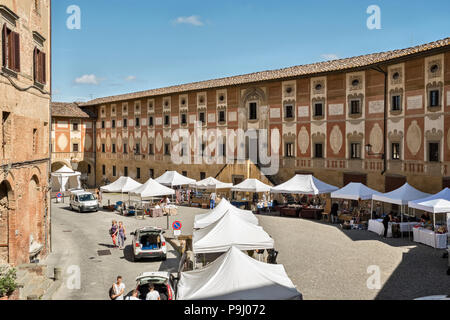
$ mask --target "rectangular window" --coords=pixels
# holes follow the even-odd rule
[[[439,143],[429,143],[429,161],[432,162],[438,162],[440,161],[439,152]]]
[[[294,155],[294,147],[293,143],[286,143],[285,146],[285,157],[293,157]]]
[[[128,167],[124,167],[124,176],[127,177],[128,177]]]
[[[400,160],[400,144],[398,143],[392,143],[391,146],[391,159],[394,160]]]
[[[149,144],[149,155],[154,155],[154,149],[153,144]]]
[[[20,72],[20,35],[17,33],[9,29],[5,23],[3,26],[2,34],[2,38],[3,66],[11,70],[16,72]]]
[[[401,96],[399,95],[395,95],[393,96],[392,97],[392,111],[400,111],[401,109]]]
[[[116,144],[112,144],[112,153],[116,153]]]
[[[104,129],[105,129],[105,123],[104,119],[101,123],[101,128]]]
[[[113,175],[115,178],[116,174],[116,167],[114,164],[113,169]]]
[[[432,90],[431,92],[430,90],[429,97],[430,101],[429,102],[430,107],[436,107],[440,106],[440,91],[438,90]]]
[[[182,175],[186,177],[187,177],[187,171],[182,171]]]
[[[91,173],[91,166],[89,163],[87,168],[88,170],[87,171],[89,172],[87,172],[89,176]]]
[[[351,143],[350,146],[350,158],[353,159],[361,159],[361,144],[359,143]]]
[[[219,122],[223,122],[221,123],[225,122],[225,111],[221,110],[223,111],[219,111]]]
[[[102,153],[105,153],[106,151],[106,149],[105,144],[102,144]]]
[[[164,124],[165,126],[169,126],[170,124],[170,117],[169,115],[165,115],[164,118]]]
[[[135,150],[135,154],[138,155],[140,154],[140,144],[138,143],[136,143]]]
[[[200,172],[200,180],[202,180],[206,179],[206,173],[204,172]]]
[[[314,108],[314,116],[319,117],[323,116],[323,104],[321,103],[315,103]]]
[[[34,81],[42,85],[46,83],[46,54],[39,50],[39,49],[35,48],[34,51],[34,57],[33,61],[34,67]]]
[[[127,145],[128,144],[124,143],[123,148],[123,153],[126,154],[128,153],[128,150]]]
[[[38,137],[37,136],[37,130],[35,127],[33,130],[33,153],[36,154],[37,152]]]
[[[140,127],[140,118],[136,118],[135,121],[135,127]]]
[[[141,178],[141,172],[140,168],[136,168],[136,178],[139,179]]]
[[[182,115],[181,113],[181,124],[185,125],[186,123],[187,125],[187,116],[184,112]]]
[[[78,131],[79,129],[78,123],[76,122],[74,123],[72,123],[72,130],[74,131]]]
[[[116,121],[114,120],[112,120],[112,128],[116,128]]]
[[[73,146],[73,152],[79,152],[79,145],[76,143],[74,143]]]
[[[106,175],[106,166],[104,165],[102,165],[102,175]]]
[[[360,102],[360,100],[351,100],[350,103],[350,112],[352,115],[356,115],[361,113]]]
[[[294,118],[293,109],[293,105],[286,105],[285,108],[285,117],[286,119],[290,119]]]
[[[221,157],[225,157],[226,155],[226,143],[224,142],[220,144],[218,150],[218,155]]]
[[[125,117],[123,120],[123,128],[127,128],[127,120]]]
[[[205,125],[206,121],[205,114],[204,112],[200,112],[199,115],[199,121],[202,122],[202,125]]]
[[[257,120],[257,103],[255,102],[251,102],[253,103],[249,103],[249,120]]]
[[[149,127],[153,127],[153,117],[151,117],[153,116],[149,117]]]
[[[154,169],[149,169],[149,174],[150,178],[152,178],[153,180],[154,176]]]
[[[323,158],[323,144],[319,143],[316,143],[315,146],[314,150],[314,154],[315,158]]]
[[[164,146],[164,155],[170,155],[170,144],[167,144],[167,142]]]

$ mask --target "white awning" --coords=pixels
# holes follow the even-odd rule
[[[64,165],[63,167],[56,171],[51,173],[51,182],[53,191],[58,190],[61,192],[64,192],[72,187],[75,187],[75,183],[77,186],[77,188],[81,188],[81,183],[80,179],[81,177],[81,173],[75,171]]]
[[[371,200],[373,195],[381,195],[381,193],[368,187],[361,183],[349,183],[344,187],[336,191],[331,193],[331,198],[337,199],[360,200]]]
[[[311,175],[297,175],[288,181],[275,187],[271,188],[271,192],[274,193],[299,194],[312,195],[324,194],[333,192],[338,190],[339,188],[325,183],[316,178]]]
[[[130,194],[133,195],[140,196],[143,200],[152,198],[157,197],[166,196],[175,194],[174,190],[162,185],[153,179],[149,179],[148,181],[139,187],[130,191]]]
[[[272,249],[274,246],[274,240],[260,227],[248,222],[237,215],[228,212],[219,220],[205,228],[196,230],[193,233],[193,250],[194,254],[205,253],[226,252],[231,246],[235,246],[241,250]]]
[[[408,205],[409,207],[425,211],[432,213],[450,213],[450,188],[445,188],[440,192],[434,195],[425,198],[412,201],[409,201]]]
[[[425,193],[418,190],[411,186],[406,182],[402,187],[390,192],[382,194],[377,194],[372,197],[373,200],[400,205],[408,205],[409,202],[412,201],[429,197],[432,194]]]
[[[234,186],[230,189],[233,191],[254,192],[270,192],[271,188],[271,186],[267,185],[260,181],[256,179],[246,179],[246,180],[237,185]]]
[[[127,193],[134,189],[135,189],[143,185],[129,177],[124,177],[122,176],[114,182],[106,186],[101,187],[100,189],[102,192],[117,193]]]
[[[302,295],[297,290],[292,282],[287,275],[283,265],[275,264],[269,264],[257,261],[235,247],[231,247],[227,252],[222,255],[212,263],[201,269],[187,272],[182,272],[180,278],[177,289],[177,300],[184,300],[285,300],[298,300],[302,299]]]
[[[187,185],[193,184],[197,181],[193,179],[191,179],[182,175],[175,171],[168,171],[156,179],[154,180],[161,184],[170,187]]]
[[[200,189],[216,190],[217,189],[229,189],[234,185],[231,183],[226,183],[219,181],[212,177],[210,177],[192,184],[190,185],[193,187]]]
[[[194,229],[199,229],[207,227],[212,224],[216,222],[224,216],[227,212],[231,212],[237,215],[246,221],[255,225],[259,223],[257,218],[251,211],[247,210],[243,210],[238,208],[234,206],[227,200],[223,198],[217,206],[212,210],[204,214],[196,215],[194,219]]]

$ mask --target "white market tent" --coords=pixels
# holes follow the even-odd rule
[[[188,185],[192,184],[196,182],[196,180],[186,177],[182,175],[175,171],[168,171],[156,179],[155,180],[159,183],[166,186],[171,187]]]
[[[196,230],[193,233],[193,254],[225,252],[232,246],[236,246],[240,250],[274,249],[274,240],[260,227],[248,222],[237,215],[229,212],[219,220],[205,228]]]
[[[250,257],[235,247],[231,247],[228,251],[213,262],[202,269],[181,273],[180,280],[178,285],[177,296],[177,300],[293,300],[302,300],[302,295],[297,290],[292,282],[287,275],[283,265],[262,263]]]
[[[425,211],[432,213],[450,213],[450,188],[445,188],[440,192],[434,195],[420,199],[414,200],[408,203],[409,207]]]
[[[204,214],[196,215],[194,219],[194,229],[201,229],[207,227],[221,219],[224,215],[230,212],[240,217],[244,220],[255,225],[259,224],[257,217],[249,210],[243,210],[238,208],[234,206],[227,200],[224,197],[217,206],[212,210]]]
[[[115,193],[127,193],[134,189],[135,189],[143,185],[129,177],[124,177],[122,176],[114,182],[106,186],[101,187],[100,189],[102,192]]]
[[[267,185],[260,181],[256,179],[247,179],[242,182],[241,183],[236,185],[231,188],[232,191],[247,192],[258,192],[256,193],[263,192],[270,192],[271,188],[271,186]]]
[[[57,191],[63,192],[70,188],[71,185],[76,185],[77,188],[81,188],[81,183],[80,179],[82,173],[74,171],[65,165],[55,172],[51,173],[52,181],[52,189]],[[76,179],[76,181],[73,180]]]
[[[421,192],[413,187],[406,182],[402,187],[390,192],[382,194],[376,194],[371,198],[375,201],[390,203],[400,205],[408,205],[409,202],[414,200],[421,199],[431,196],[430,194]]]
[[[234,185],[231,183],[225,183],[218,180],[212,177],[210,177],[203,180],[194,183],[190,185],[198,189],[208,189],[212,190],[221,189],[229,189]]]
[[[150,178],[147,182],[140,186],[130,191],[130,195],[133,195],[138,196],[143,200],[148,200],[155,197],[167,196],[175,194],[174,190],[162,185],[153,179]]]
[[[381,193],[368,187],[361,183],[349,183],[344,187],[336,191],[331,193],[331,198],[337,199],[360,200],[371,200],[373,195],[380,195]]]
[[[271,188],[271,192],[274,193],[300,194],[310,195],[314,195],[330,193],[338,190],[339,188],[325,183],[316,178],[311,175],[302,175],[298,174],[291,179],[286,182],[275,187]]]

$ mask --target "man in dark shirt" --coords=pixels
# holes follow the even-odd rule
[[[389,223],[390,222],[393,220],[392,213],[390,213],[383,218],[384,232],[384,238],[388,237],[387,236],[388,231]]]

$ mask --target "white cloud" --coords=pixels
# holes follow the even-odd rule
[[[336,60],[340,59],[338,55],[334,54],[330,53],[332,54],[322,54],[321,57],[322,59],[327,60]]]
[[[90,75],[84,75],[78,78],[76,78],[74,82],[77,84],[84,84],[97,85],[102,81],[96,75],[92,74]]]
[[[176,25],[177,24],[189,24],[195,26],[203,26],[204,24],[199,16],[193,15],[192,16],[186,17],[179,17],[174,21]]]
[[[134,81],[136,80],[136,76],[130,75],[131,76],[127,76],[125,79],[125,81],[130,82]]]

